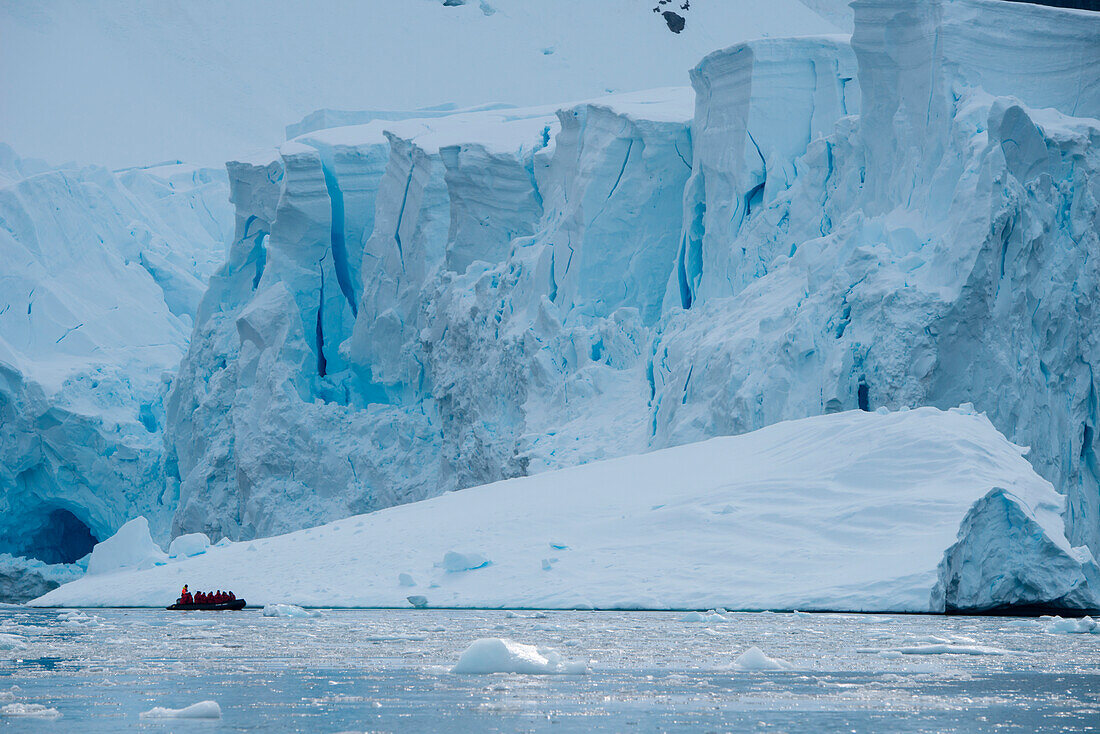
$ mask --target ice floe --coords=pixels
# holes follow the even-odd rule
[[[539,647],[499,638],[483,638],[472,643],[462,654],[450,672],[472,674],[511,673],[538,675],[564,674],[569,675],[587,674],[588,670],[587,664],[580,662],[570,662],[563,660],[559,652],[552,648]]]

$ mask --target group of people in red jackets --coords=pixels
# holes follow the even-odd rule
[[[214,592],[208,592],[198,591],[193,595],[189,590],[187,585],[184,585],[179,598],[176,603],[181,605],[196,604],[215,604],[233,601],[236,599],[234,592],[225,592],[221,590]]]

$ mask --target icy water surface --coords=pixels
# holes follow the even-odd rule
[[[266,618],[254,610],[232,613],[113,610],[62,611],[2,609],[0,613],[0,710],[14,703],[43,705],[62,714],[55,719],[0,716],[0,731],[45,732],[189,731],[194,732],[291,731],[313,732],[388,731],[396,732],[749,730],[762,731],[1094,731],[1100,728],[1100,634],[1052,634],[1036,620],[923,616],[739,614],[697,622],[681,621],[682,613],[561,612],[512,614],[498,611],[328,611],[307,619]],[[457,675],[448,671],[472,640],[497,636],[558,649],[566,660],[588,661],[590,673],[575,676]],[[210,698],[220,703],[222,719],[157,722],[138,715],[156,706],[180,708]],[[732,668],[736,657],[752,645],[790,663],[791,670],[745,673]]]

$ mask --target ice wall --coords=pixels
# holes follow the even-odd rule
[[[680,193],[689,171],[691,91],[674,89],[606,99],[560,111],[556,107],[464,113],[441,119],[384,121],[311,133],[284,145],[272,159],[230,163],[231,186],[237,209],[237,240],[202,304],[194,338],[168,402],[170,479],[181,486],[174,530],[248,537],[293,529],[529,471],[531,443],[541,467],[604,454],[604,441],[579,443],[595,431],[580,415],[561,458],[543,459],[549,425],[569,413],[567,378],[595,365],[610,373],[626,371],[638,397],[645,392],[639,356],[645,321],[655,322],[680,228]],[[590,373],[579,378],[582,394],[601,395]],[[643,423],[644,397],[630,400],[636,425]],[[606,438],[617,440],[611,412],[604,411]]]
[[[166,536],[176,498],[163,493],[163,396],[190,334],[192,318],[208,277],[222,257],[231,217],[224,172],[176,164],[114,172],[96,168],[54,168],[19,160],[12,154],[6,167],[13,180],[0,188],[0,439],[0,552],[56,563],[71,563],[87,553],[96,539],[106,538],[133,514],[148,513],[160,535]],[[35,569],[33,563],[8,566]]]
[[[750,430],[784,420],[856,408],[976,405],[1066,497],[1065,506],[1041,514],[1065,521],[1070,556],[1100,549],[1094,318],[1100,158],[1097,15],[977,0],[931,2],[858,0],[853,38],[762,39],[707,56],[692,73],[693,92],[661,90],[557,108],[491,111],[314,131],[289,143],[269,160],[230,164],[239,240],[204,300],[191,347],[168,403],[169,465],[182,487],[173,529],[245,537],[296,528],[488,481]],[[1008,501],[990,495],[976,511],[952,558],[998,557],[1006,545],[974,545],[982,527],[1024,534]],[[944,559],[944,604],[981,595]],[[1025,45],[1007,33],[1029,27]]]
[[[1065,515],[1072,543],[1096,548],[1100,538],[1095,462],[1096,388],[1091,366],[1098,353],[1090,324],[1099,281],[1088,254],[1096,247],[1097,191],[1096,52],[1100,19],[1093,14],[963,0],[943,3],[856,2],[852,44],[859,69],[861,115],[838,120],[835,131],[812,141],[795,164],[798,176],[744,223],[736,215],[744,185],[719,198],[730,210],[716,225],[740,224],[725,246],[703,231],[720,252],[704,264],[699,282],[746,284],[734,300],[703,288],[684,313],[671,313],[655,343],[656,439],[660,444],[755,428],[781,419],[859,406],[954,405],[970,399],[1015,442],[1030,446],[1033,465],[1069,497]],[[707,121],[743,103],[738,88],[719,96],[700,94],[695,170],[724,163],[705,146]],[[997,33],[1022,25],[1035,30],[1022,50]],[[695,72],[701,83],[713,57]],[[768,254],[753,261],[742,259],[754,251]]]

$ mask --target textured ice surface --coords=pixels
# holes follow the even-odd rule
[[[9,602],[21,603],[37,597],[62,584],[80,577],[86,569],[76,564],[47,564],[39,560],[3,553],[0,557],[0,588],[3,598]]]
[[[222,258],[232,212],[226,200],[226,175],[221,171],[171,164],[113,172],[97,168],[51,167],[18,158],[7,149],[4,166],[13,176],[0,189],[0,360],[0,551],[54,563],[71,563],[86,555],[96,540],[108,537],[129,518],[143,513],[153,520],[153,530],[165,540],[175,502],[174,488],[164,486],[163,452],[164,394],[187,344],[194,314],[208,278]]]
[[[305,609],[296,605],[284,604],[268,604],[262,609],[263,616],[268,617],[293,618],[307,618],[320,616],[319,612]]]
[[[776,424],[759,431],[510,480],[342,520],[308,530],[208,550],[205,554],[151,569],[107,576],[87,576],[31,602],[47,606],[163,606],[185,582],[197,588],[228,586],[252,604],[287,603],[308,606],[381,606],[701,609],[815,609],[923,611],[1035,603],[1096,607],[1100,568],[1068,543],[1059,525],[1045,523],[1043,516],[1065,501],[983,417],[968,410],[922,409],[893,413],[855,411]],[[550,538],[565,545],[548,571],[541,565]],[[422,584],[413,597],[399,578],[406,572]],[[1018,533],[1036,538],[1006,554]],[[454,552],[476,539],[480,553]],[[717,611],[699,618],[713,624]]]
[[[210,540],[205,534],[199,533],[194,533],[177,536],[173,539],[168,549],[168,554],[170,558],[178,558],[187,557],[204,553],[210,546]]]
[[[126,523],[112,536],[96,545],[88,562],[87,572],[89,575],[114,573],[123,569],[144,568],[163,563],[169,558],[151,537],[147,519],[142,516]]]

